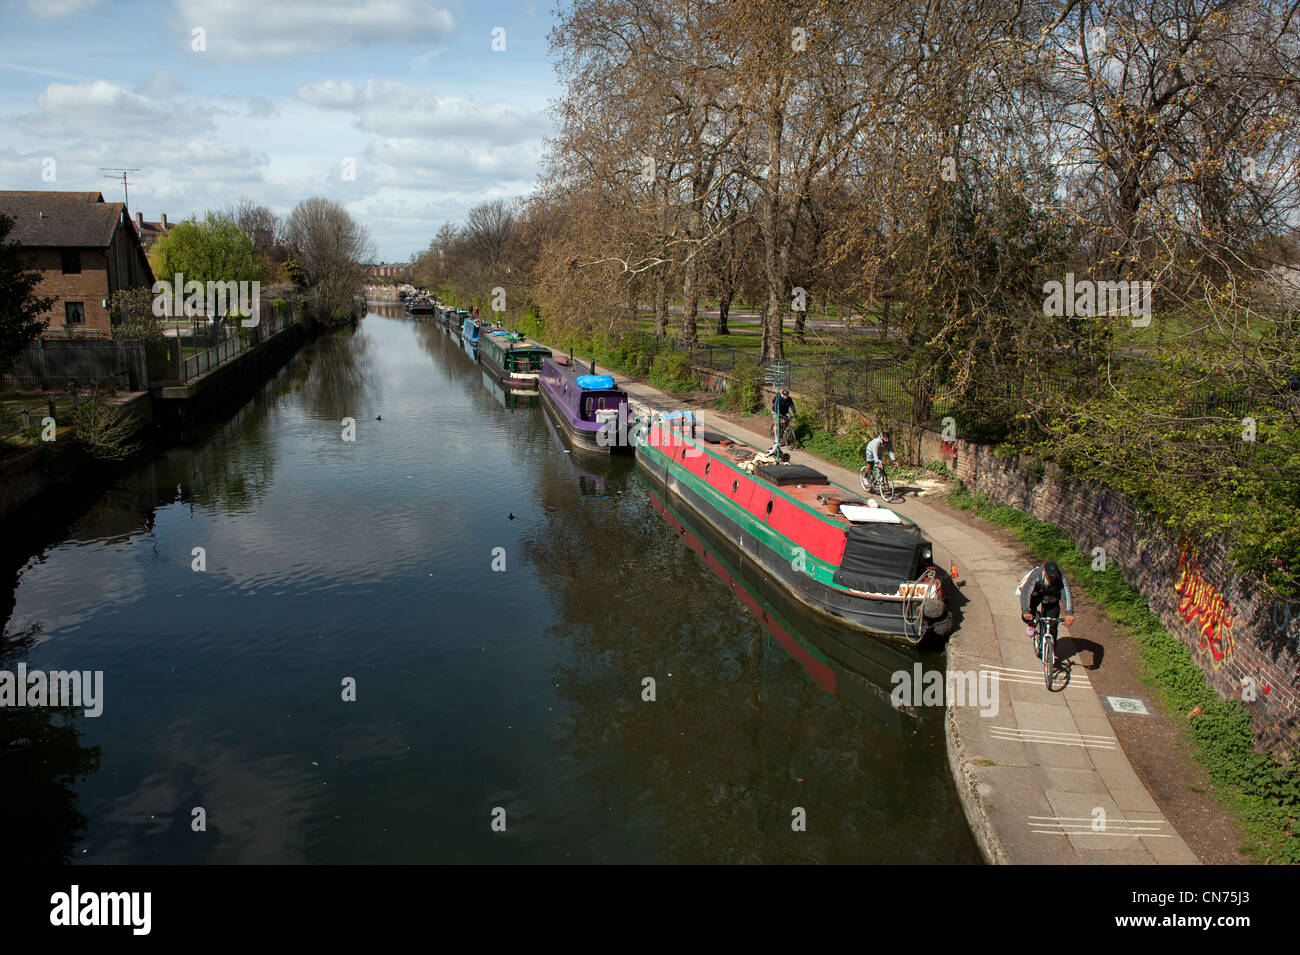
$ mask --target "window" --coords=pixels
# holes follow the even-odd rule
[[[62,270],[63,274],[81,274],[80,250],[76,249],[64,249],[61,254],[62,262]]]
[[[66,325],[70,326],[79,325],[84,325],[84,304],[80,302],[65,302],[65,313]]]

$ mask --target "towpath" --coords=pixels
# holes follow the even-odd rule
[[[1025,559],[994,538],[956,520],[923,498],[912,494],[890,506],[923,527],[935,547],[935,562],[946,568],[955,562],[961,579],[962,620],[946,652],[948,675],[991,671],[999,690],[996,714],[973,705],[956,707],[950,699],[946,715],[947,748],[955,782],[971,828],[988,862],[1024,864],[1197,864],[1199,859],[1162,812],[1133,769],[1110,724],[1105,707],[1082,665],[1072,661],[1067,681],[1061,674],[1050,692],[1021,619],[1015,585],[1026,568]],[[766,448],[771,436],[697,406],[691,407],[701,425]],[[654,410],[677,410],[682,403],[650,386],[598,367],[597,372],[612,375],[635,402]],[[858,488],[857,473],[796,450],[791,461],[814,467],[844,489]],[[1076,649],[1062,622],[1059,656],[1069,662]]]

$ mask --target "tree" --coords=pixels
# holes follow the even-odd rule
[[[116,291],[109,297],[109,311],[121,317],[119,323],[114,325],[112,330],[114,339],[132,339],[161,340],[164,336],[161,323],[153,311],[153,293],[151,289],[144,286]]]
[[[330,324],[350,318],[349,306],[355,293],[365,280],[362,263],[373,256],[368,234],[339,203],[320,197],[313,197],[298,204],[286,220],[284,231],[285,239],[302,271],[318,319]]]
[[[6,241],[14,225],[13,218],[0,213],[0,373],[4,373],[13,365],[19,353],[37,339],[48,322],[38,317],[50,308],[55,299],[35,297],[34,292],[41,279],[41,273],[27,268],[22,258],[22,248],[19,243]]]
[[[158,240],[149,254],[155,275],[161,280],[172,280],[173,275],[182,274],[186,282],[193,280],[201,282],[262,281],[266,276],[253,242],[234,221],[216,212],[208,212],[203,222],[192,219],[179,223]]]

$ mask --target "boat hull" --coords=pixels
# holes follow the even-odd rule
[[[534,374],[525,375],[514,373],[508,373],[499,365],[484,355],[478,360],[486,375],[488,375],[504,390],[521,394],[537,395],[538,391],[538,376]]]
[[[777,551],[753,531],[752,521],[742,516],[729,514],[713,504],[695,487],[696,483],[661,451],[644,442],[637,445],[637,467],[654,486],[660,488],[733,545],[740,557],[754,565],[791,595],[799,605],[824,617],[864,633],[913,645],[919,642],[920,635],[903,619],[908,599],[902,596],[862,595],[828,585],[796,566],[787,553]]]
[[[538,391],[542,405],[546,412],[555,422],[559,430],[574,450],[586,454],[608,457],[612,454],[630,454],[633,450],[631,443],[609,445],[600,443],[597,430],[590,430],[574,427],[566,415],[545,387],[540,387]],[[633,425],[628,424],[628,430],[632,431]]]

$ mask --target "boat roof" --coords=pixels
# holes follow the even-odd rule
[[[578,364],[576,362],[570,363],[566,355],[557,355],[552,352],[550,360],[563,375],[584,393],[617,393],[626,396],[626,391],[617,385],[616,381],[613,387],[603,388],[585,388],[577,384],[577,378],[591,374],[589,363]]]
[[[779,464],[774,462],[754,464],[751,474],[759,480],[771,486],[780,494],[812,510],[825,519],[848,528],[881,525],[874,521],[868,523],[851,521],[841,513],[828,511],[824,499],[829,497],[840,499],[842,504],[863,506],[868,504],[857,492],[847,491],[830,482],[826,475],[803,465]],[[695,439],[683,439],[711,456],[737,467],[765,453],[744,442],[716,431],[700,429]],[[880,510],[888,510],[898,518],[898,523],[889,522],[883,526],[916,528],[915,522],[904,515],[881,506]]]

